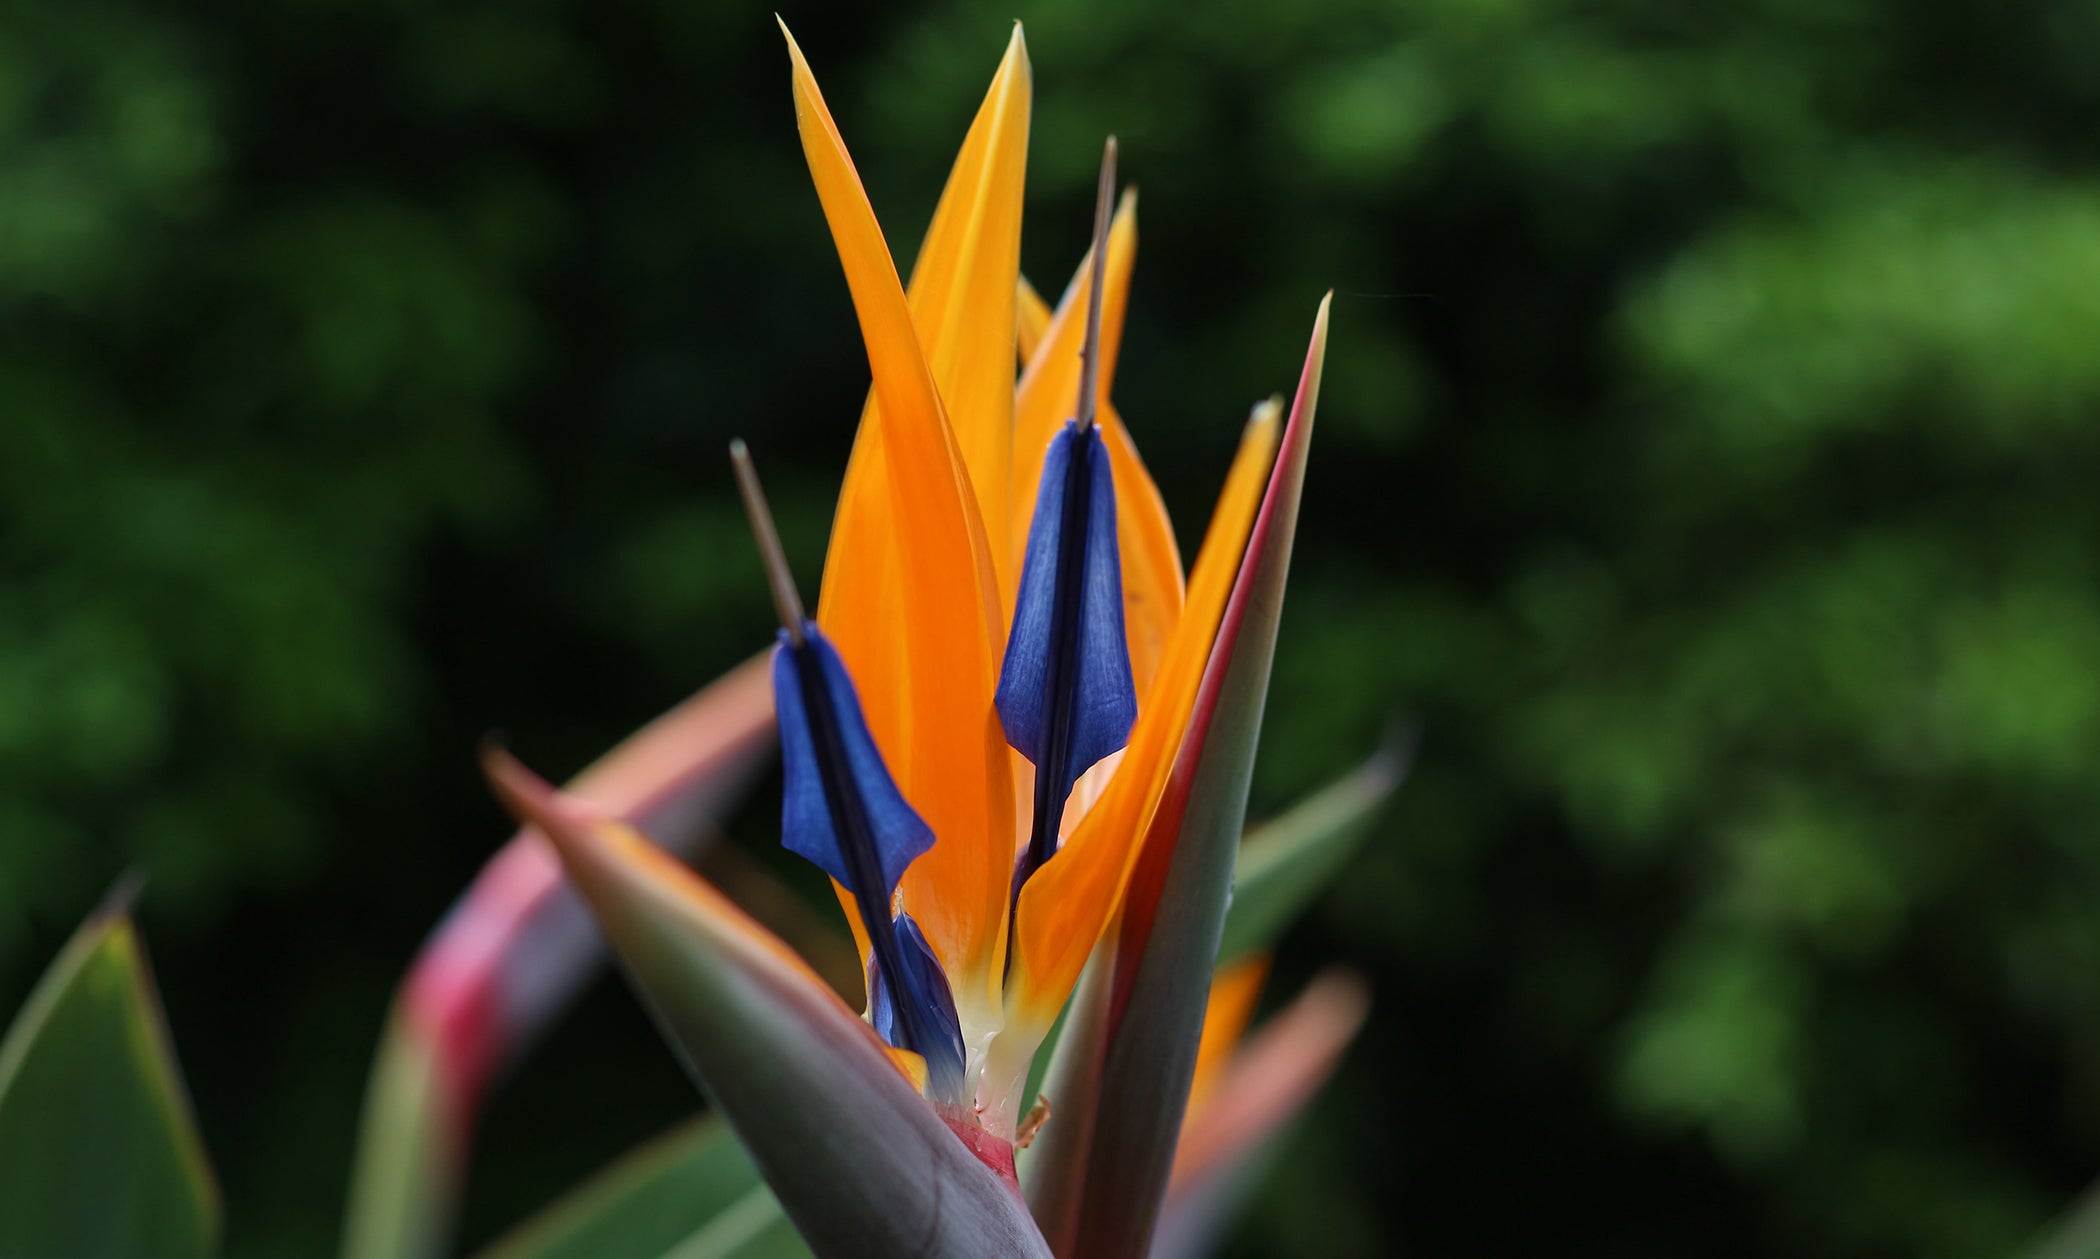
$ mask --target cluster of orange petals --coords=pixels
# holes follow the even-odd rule
[[[1247,426],[1201,549],[1185,582],[1171,521],[1110,395],[1136,245],[1135,198],[1126,192],[1112,221],[1104,263],[1097,413],[1115,477],[1125,622],[1140,711],[1125,753],[1100,765],[1076,787],[1060,852],[1028,880],[1008,921],[1017,839],[1025,838],[1033,768],[1009,747],[993,703],[1045,448],[1076,408],[1089,284],[1086,260],[1053,311],[1019,275],[1019,251],[1030,92],[1030,68],[1018,28],[957,158],[907,287],[901,280],[863,187],[809,68],[790,38],[796,107],[803,146],[859,317],[873,379],[837,508],[816,619],[852,671],[872,733],[903,793],[933,829],[937,843],[907,870],[898,894],[948,971],[973,1053],[987,1036],[1010,1033],[1031,1049],[1048,1028],[1117,908],[1176,758],[1278,444],[1280,414],[1265,404]],[[864,950],[866,938],[849,896],[840,896]]]

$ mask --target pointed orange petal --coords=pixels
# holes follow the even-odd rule
[[[1015,958],[1008,984],[1008,1017],[1025,1025],[1046,1029],[1069,993],[1090,951],[1119,905],[1147,827],[1169,779],[1280,438],[1280,405],[1272,400],[1258,407],[1246,428],[1191,577],[1186,607],[1169,641],[1159,671],[1141,698],[1139,715],[1121,765],[1104,794],[1073,830],[1055,858],[1038,870],[1021,891],[1014,931]]]
[[[862,186],[807,64],[789,36],[794,92],[805,154],[841,259],[867,347],[879,420],[888,507],[882,518],[894,542],[894,584],[901,591],[894,630],[901,673],[868,656],[871,643],[857,615],[867,609],[829,605],[840,620],[825,624],[853,671],[874,730],[902,731],[883,750],[904,792],[938,836],[936,846],[912,865],[902,884],[903,899],[950,973],[959,978],[958,1003],[980,1008],[995,999],[1013,847],[1014,808],[1010,756],[991,705],[1002,648],[1004,620],[978,510],[889,252]],[[860,540],[855,559],[875,549]]]
[[[871,734],[893,764],[905,746],[906,657],[902,640],[902,619],[888,472],[883,452],[883,428],[872,390],[862,415],[836,507],[815,616],[846,661],[862,699]]]
[[[1188,1106],[1191,1117],[1197,1115],[1222,1076],[1226,1065],[1237,1050],[1267,976],[1270,961],[1265,954],[1253,954],[1221,967],[1214,976],[1208,1000]]]
[[[847,663],[863,701],[864,716],[877,745],[894,765],[907,744],[903,716],[908,707],[903,627],[893,539],[888,522],[889,488],[881,451],[881,429],[873,394],[866,402],[835,514],[816,616]],[[854,895],[833,880],[833,887],[864,965],[870,943]]]
[[[1018,23],[1007,53],[956,160],[907,287],[907,301],[980,504],[996,501],[997,507],[979,510],[998,569],[1007,527],[1005,462],[1011,451],[1012,369],[993,369],[994,355],[985,347],[1003,342],[999,320],[978,318],[988,281],[1010,271],[1018,284],[1019,213],[1028,119],[1030,73]],[[877,399],[870,393],[841,495],[820,598],[832,624],[849,606],[875,626],[896,626],[895,604],[876,610],[882,592],[894,595],[886,475],[883,469]],[[987,406],[978,405],[986,378],[998,381]],[[987,467],[985,450],[996,450],[1000,463]],[[885,651],[884,658],[901,661],[901,652]]]
[[[916,262],[908,294],[911,311],[978,502],[1002,592],[1015,589],[1007,535],[1015,369],[1008,348],[1014,340],[1024,177],[1030,113],[1031,74],[1021,28],[1017,21],[1003,59],[957,157]]]
[[[1127,223],[1123,258],[1118,266],[1115,243],[1111,242],[1110,266],[1111,274],[1105,278],[1102,313],[1102,358],[1099,374],[1099,396],[1104,402],[1111,394],[1119,359],[1121,340],[1125,325],[1130,288],[1130,277],[1135,255],[1137,191],[1133,185],[1125,189],[1118,206],[1118,216]]]
[[[1048,330],[1052,315],[1049,306],[1023,275],[1017,278],[1016,346],[1019,360],[1017,367],[1024,367],[1032,358]]]
[[[1109,455],[1117,493],[1119,558],[1123,583],[1124,616],[1134,684],[1142,696],[1155,675],[1175,625],[1180,621],[1185,598],[1182,562],[1165,505],[1115,407],[1104,402],[1098,417]]]

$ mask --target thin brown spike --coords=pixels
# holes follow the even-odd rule
[[[1087,319],[1082,355],[1082,373],[1075,417],[1082,432],[1096,423],[1096,401],[1106,257],[1116,180],[1117,141],[1113,135],[1105,143],[1097,190],[1097,200],[1091,257]]]
[[[740,439],[733,439],[729,448],[741,495],[763,562],[777,613],[794,647],[803,645],[804,608],[789,568],[776,526],[746,444]]]

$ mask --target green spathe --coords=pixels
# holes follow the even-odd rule
[[[963,1145],[890,1061],[871,1029],[770,937],[684,867],[589,816],[504,754],[490,754],[489,774],[510,806],[548,836],[644,1001],[717,1110],[729,1120],[812,1251],[822,1259],[883,1256],[1048,1257],[1041,1237],[1016,1195]]]

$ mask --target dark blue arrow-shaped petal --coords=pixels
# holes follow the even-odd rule
[[[906,801],[887,770],[867,728],[854,687],[836,651],[811,623],[804,623],[804,645],[796,647],[783,629],[773,671],[786,784],[782,818],[784,846],[822,868],[851,892],[886,904],[908,866],[935,842],[931,830]]]
[[[782,629],[772,668],[785,778],[782,820],[783,845],[824,869],[853,896],[871,941],[871,996],[873,976],[902,976],[902,983],[886,983],[877,1028],[890,1043],[925,1057],[932,1088],[951,1098],[959,1091],[965,1063],[956,1012],[944,971],[913,923],[892,917],[890,900],[908,865],[935,842],[931,830],[902,796],[867,728],[851,679],[838,655],[812,622],[803,622],[799,639]],[[901,987],[903,1000],[891,999]]]
[[[893,984],[878,955],[868,958],[867,977],[871,1021],[877,1032],[893,1045],[903,1045],[906,1032],[894,988],[902,987],[905,1005],[932,1012],[931,1026],[944,1035],[936,1053],[920,1049],[928,1064],[930,1082],[934,1071],[952,1064],[959,1072],[965,1056],[957,1015],[944,970],[911,916],[901,912],[896,920],[898,960],[904,978],[901,985]]]
[[[995,703],[1009,742],[1036,765],[1034,825],[1017,883],[1055,855],[1065,802],[1074,782],[1087,768],[1125,745],[1136,716],[1136,700],[1124,624],[1114,485],[1108,455],[1096,426],[1068,423],[1047,449],[1014,618]]]

